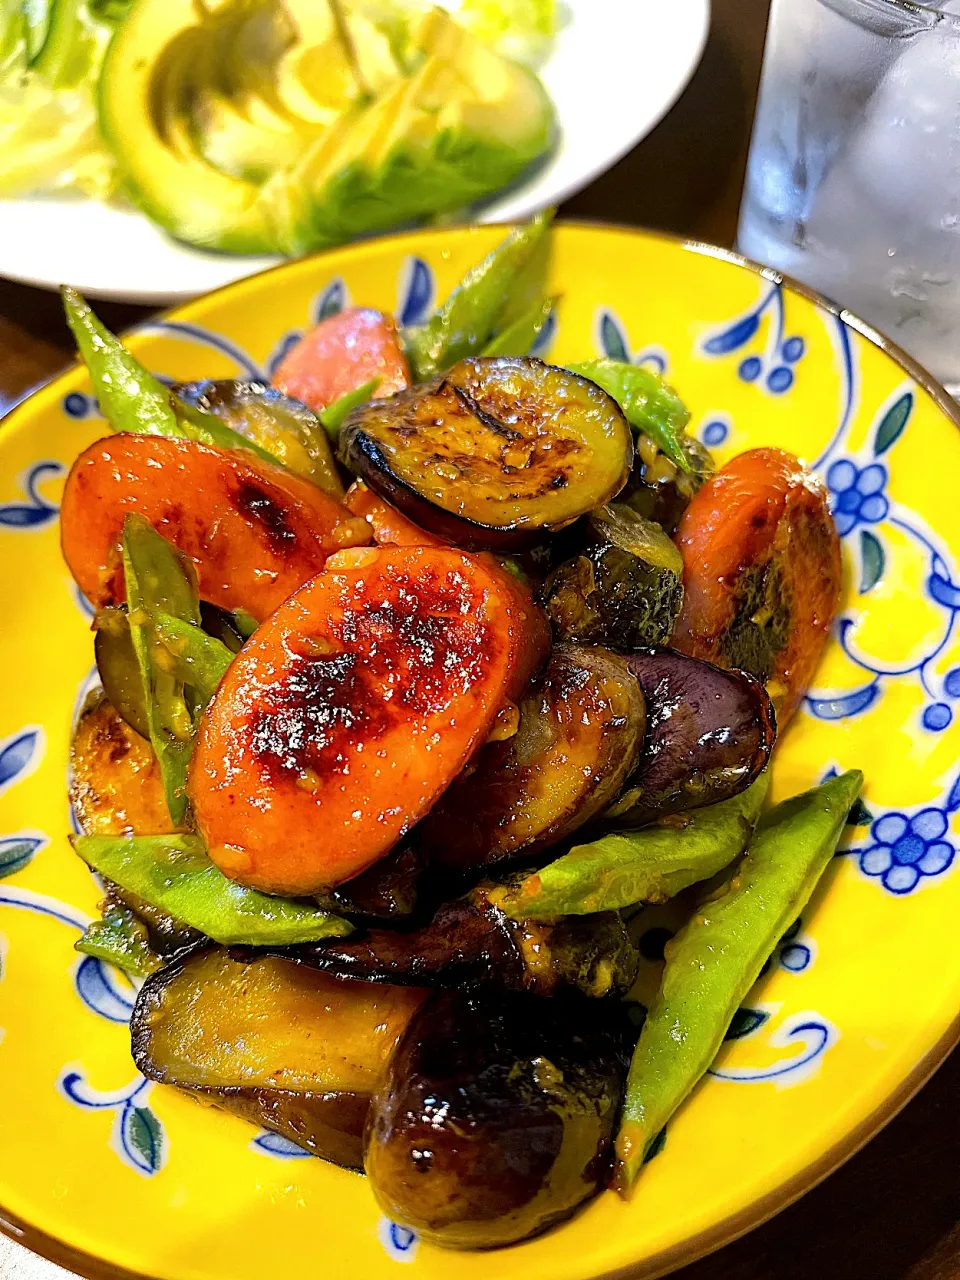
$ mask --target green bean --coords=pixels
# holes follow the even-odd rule
[[[201,710],[207,706],[235,655],[225,644],[209,635],[198,626],[161,611],[153,617],[157,639],[164,645],[170,656],[169,671],[176,679],[193,690]]]
[[[538,298],[510,324],[505,327],[490,340],[481,353],[484,356],[525,356],[530,352],[553,313],[558,300],[555,296]]]
[[[157,836],[83,836],[71,838],[75,850],[90,867],[124,889],[223,945],[281,946],[350,933],[351,925],[341,918],[315,906],[249,889],[224,876],[207,856],[200,837],[189,835],[161,835]]]
[[[101,322],[80,294],[73,288],[64,285],[61,291],[67,321],[92,380],[101,409],[114,431],[141,433],[184,438],[187,434],[178,423],[172,405],[169,391],[139,363]]]
[[[174,825],[182,825],[188,804],[185,788],[187,767],[194,743],[193,721],[184,696],[183,681],[173,673],[169,652],[156,637],[155,616],[159,611],[199,626],[200,609],[192,567],[140,514],[129,514],[123,523],[122,546],[130,633],[141,676],[150,741],[159,762],[168,810]]]
[[[380,381],[380,378],[374,378],[355,389],[339,397],[319,412],[318,417],[331,442],[337,444],[341,426],[351,411],[371,399]]]
[[[481,353],[498,330],[511,327],[542,293],[549,245],[547,235],[553,216],[552,209],[539,214],[526,225],[515,230],[482,261],[470,270],[431,319],[408,338],[407,353],[415,380],[424,381],[441,373],[465,357]]]
[[[638,903],[663,903],[689,886],[717,875],[745,850],[757,823],[768,787],[768,774],[763,774],[741,794],[713,805],[662,818],[640,830],[612,833],[571,849],[566,855],[529,875],[500,905],[513,919],[541,919],[625,908]]]
[[[647,434],[677,467],[692,475],[695,471],[694,463],[684,446],[685,430],[691,414],[675,391],[657,374],[643,367],[607,359],[598,359],[569,365],[570,370],[596,383],[618,403],[631,426]]]
[[[647,1151],[670,1117],[708,1069],[735,1014],[775,946],[804,907],[834,853],[850,808],[861,790],[863,775],[859,770],[851,770],[775,807],[762,818],[745,857],[717,898],[703,905],[667,946],[662,986],[642,1029],[629,1072],[620,1131],[616,1140],[614,1186],[625,1199],[632,1193]]]
[[[213,415],[184,403],[146,369],[101,322],[78,291],[65,285],[61,291],[67,321],[91,378],[102,411],[113,431],[188,439],[228,450],[245,449],[276,465],[280,465],[274,455],[222,423]]]
[[[112,906],[104,912],[102,918],[91,923],[74,946],[78,952],[103,960],[135,977],[145,977],[160,967],[164,961],[151,949],[147,928],[129,908]]]

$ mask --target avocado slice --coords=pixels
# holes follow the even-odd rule
[[[387,35],[342,0],[209,0],[201,11],[194,0],[138,0],[108,47],[99,86],[99,126],[114,154],[130,199],[174,236],[193,244],[234,253],[298,253],[464,207],[508,184],[550,147],[554,131],[553,106],[535,75],[481,44],[440,9],[410,27],[405,75]]]
[[[442,10],[428,14],[414,42],[423,60],[417,72],[374,101],[345,127],[325,137],[306,154],[294,173],[299,189],[311,193],[303,208],[305,220],[294,239],[331,243],[464,207],[508,184],[550,148],[554,131],[554,109],[538,79],[528,70],[501,57],[464,31]]]
[[[195,245],[237,253],[269,253],[276,250],[277,237],[266,210],[258,203],[259,187],[253,183],[226,176],[208,164],[193,149],[183,111],[181,84],[184,65],[199,55],[205,36],[196,23],[194,0],[163,0],[162,4],[138,3],[114,35],[106,54],[99,84],[99,118],[101,130],[117,161],[125,189],[133,202],[173,236]]]
[[[239,60],[234,50],[253,44],[246,28],[253,27],[260,46],[256,59],[263,67],[268,79],[275,77],[280,60],[297,35],[292,23],[284,22],[284,7],[236,3],[224,6],[204,24],[205,37],[195,56],[184,68],[182,81],[191,142],[198,154],[222,174],[259,183],[279,169],[289,169],[320,130],[276,110],[237,81],[231,72]]]

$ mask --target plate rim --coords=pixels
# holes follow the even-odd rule
[[[643,1260],[596,1274],[592,1280],[657,1280],[726,1246],[757,1228],[799,1200],[859,1152],[909,1104],[960,1043],[960,1013],[897,1086],[863,1120],[826,1151],[792,1177],[709,1228]],[[839,319],[895,361],[933,400],[955,427],[960,431],[960,405],[916,359],[876,328],[825,295],[782,272],[722,246],[670,232],[598,220],[562,218],[554,225],[589,232],[613,232],[641,240],[663,242],[692,254],[728,263],[785,287]],[[362,255],[370,245],[405,241],[417,244],[498,226],[508,230],[522,224],[512,221],[501,223],[469,223],[397,232],[328,249],[297,259],[288,259],[167,308],[122,332],[124,336],[136,336],[142,326],[159,320],[176,319],[181,311],[227,292],[252,287],[265,276],[296,269],[332,256]],[[38,1256],[88,1280],[165,1280],[152,1272],[133,1271],[67,1244],[0,1206],[0,1233]],[[0,441],[10,426],[17,427],[27,405],[37,396],[52,396],[58,384],[73,376],[80,362],[76,360],[26,392],[0,417]]]

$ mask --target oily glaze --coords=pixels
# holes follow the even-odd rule
[[[359,873],[392,848],[431,805],[486,736],[502,704],[521,689],[546,652],[547,622],[519,586],[475,560],[451,549],[387,548],[345,553],[333,567],[293,595],[252,638],[232,664],[200,727],[189,783],[196,821],[212,858],[227,875],[266,891],[303,894],[335,886]]]
[[[767,764],[776,739],[776,722],[771,702],[759,681],[741,671],[725,671],[711,664],[665,649],[632,653],[627,660],[646,697],[648,713],[646,748],[623,796],[606,816],[625,827],[642,825],[660,813],[675,813],[724,800],[745,789]]]
[[[420,838],[436,863],[457,868],[488,864],[545,848],[582,826],[614,799],[637,763],[644,740],[644,698],[626,660],[601,647],[556,645],[547,666],[522,699],[517,733],[485,747],[473,769],[455,782],[422,824]]]
[[[567,919],[544,925],[510,919],[499,906],[507,891],[500,885],[482,884],[461,898],[442,904],[428,925],[408,933],[374,928],[360,935],[303,945],[284,953],[306,965],[343,977],[367,981],[445,987],[484,986],[549,996],[571,989],[595,998],[625,994],[635,975],[639,956],[617,913],[598,913],[586,919]]]
[[[434,382],[414,388],[389,401],[374,401],[351,413],[340,436],[340,458],[373,489],[424,528],[467,549],[506,551],[531,546],[616,494],[625,481],[633,458],[632,434],[618,406],[605,392],[584,378],[529,357],[477,358],[463,360]]]
[[[824,649],[840,603],[841,577],[840,544],[824,485],[791,454],[778,449],[765,448],[746,451],[731,460],[697,492],[684,514],[675,537],[684,561],[684,605],[671,641],[681,652],[731,668],[746,670],[768,685],[781,727],[786,725],[809,686]]]
[[[262,620],[301,584],[320,570],[332,551],[369,542],[369,528],[317,486],[251,455],[227,452],[191,441],[134,435],[119,435],[96,441],[75,460],[65,487],[61,512],[62,552],[80,589],[98,608],[121,602],[124,596],[119,540],[125,514],[136,511],[192,560],[197,572],[201,597],[228,610],[242,608]]]
[[[435,995],[409,1025],[371,1109],[365,1166],[377,1202],[391,1218],[448,1247],[475,1248],[507,1244],[543,1230],[567,1216],[599,1190],[609,1164],[611,1139],[620,1108],[628,1041],[622,1006],[603,1007],[518,996],[489,996],[452,992]]]
[[[370,1100],[404,1029],[425,998],[418,990],[339,981],[271,956],[245,964],[231,960],[224,950],[210,949],[170,963],[147,980],[138,997],[131,1025],[133,1053],[138,1068],[149,1078],[189,1090],[200,1098],[280,1133],[315,1154],[355,1168],[361,1165],[361,1138]]]

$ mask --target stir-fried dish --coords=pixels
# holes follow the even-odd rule
[[[98,688],[73,729],[71,796],[80,830],[74,848],[104,885],[102,915],[77,945],[141,980],[132,1021],[132,1055],[143,1074],[279,1133],[318,1157],[365,1172],[382,1210],[440,1245],[470,1249],[512,1243],[559,1223],[606,1186],[628,1197],[667,1122],[709,1067],[743,999],[831,859],[863,777],[851,770],[772,808],[765,807],[771,752],[802,699],[827,640],[840,597],[840,547],[822,484],[794,457],[773,446],[742,453],[720,469],[686,429],[690,414],[673,389],[648,369],[601,359],[560,367],[529,356],[555,304],[545,293],[549,217],[512,232],[421,328],[401,333],[392,317],[361,307],[325,319],[285,357],[272,385],[227,380],[167,386],[145,370],[70,289],[65,309],[110,429],[75,460],[62,502],[63,555],[93,607]],[[660,988],[646,1008],[633,995],[643,909],[675,898],[687,921],[668,945]]]

